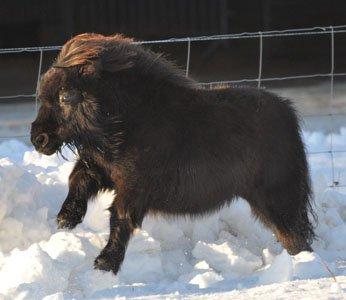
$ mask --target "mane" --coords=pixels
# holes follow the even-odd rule
[[[174,85],[197,89],[198,87],[197,83],[192,78],[186,77],[185,73],[182,68],[179,68],[175,63],[165,57],[167,56],[161,53],[156,53],[150,50],[141,47],[140,51],[141,55],[141,58],[138,62],[138,71],[142,73],[143,75],[147,75],[151,80],[159,82],[168,82]]]
[[[127,38],[120,34],[109,36],[104,36],[100,34],[90,33],[85,33],[76,36],[69,40],[63,47],[60,52],[54,65],[56,67],[70,67],[79,65],[83,65],[94,62],[104,54],[105,54],[106,50],[110,48],[111,44],[119,43],[120,42],[128,44],[134,40]]]
[[[149,77],[153,80],[161,81],[165,80],[175,84],[192,87],[196,87],[196,83],[191,79],[186,77],[182,70],[173,63],[167,60],[162,53],[157,53],[145,48],[141,45],[135,43],[133,39],[126,37],[121,34],[106,36],[94,33],[84,33],[74,37],[65,44],[61,50],[53,67],[62,68],[67,68],[77,66],[93,66],[93,68],[100,71],[115,72],[123,70],[131,69],[132,67],[136,68],[136,73]]]

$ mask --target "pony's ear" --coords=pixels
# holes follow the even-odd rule
[[[57,67],[66,68],[80,65],[82,74],[94,74],[102,71],[111,72],[115,72],[131,68],[134,64],[133,60],[135,56],[135,52],[131,46],[132,39],[126,38],[120,35],[111,36],[107,37],[99,34],[81,34],[68,41],[63,47],[54,66]]]
[[[94,61],[96,62],[91,62],[84,64],[79,67],[79,73],[81,76],[90,77],[95,77],[99,75],[101,70],[98,61]]]

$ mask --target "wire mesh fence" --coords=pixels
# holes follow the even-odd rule
[[[207,36],[165,39],[157,40],[139,41],[134,43],[148,45],[157,44],[180,43],[186,44],[186,66],[185,73],[188,77],[190,72],[191,51],[191,47],[194,42],[207,41],[217,41],[239,39],[258,39],[258,73],[257,77],[225,81],[201,82],[200,86],[211,89],[223,85],[230,85],[246,83],[255,83],[259,89],[264,82],[271,82],[298,79],[325,78],[329,78],[330,82],[329,110],[327,113],[311,115],[304,115],[305,118],[325,117],[329,119],[329,127],[327,129],[329,140],[328,148],[320,151],[308,151],[308,155],[328,155],[331,172],[330,187],[346,187],[346,182],[341,182],[336,174],[335,161],[336,157],[346,153],[346,149],[342,148],[335,149],[333,137],[332,124],[335,117],[344,114],[332,111],[332,106],[335,94],[334,80],[338,77],[346,76],[345,72],[335,72],[335,35],[341,33],[346,33],[346,25],[336,26],[317,27],[276,31],[254,32],[245,32],[237,34],[231,34]],[[268,77],[263,77],[263,47],[266,38],[309,36],[315,35],[329,35],[330,61],[330,71],[326,73],[303,74],[299,74],[292,76]],[[34,52],[39,54],[39,62],[37,68],[37,77],[35,90],[31,93],[27,94],[0,95],[0,99],[13,99],[13,101],[22,98],[30,98],[35,99],[35,109],[37,112],[38,104],[37,93],[41,76],[44,53],[52,51],[58,51],[63,47],[59,46],[47,46],[43,47],[8,48],[0,49],[0,55],[11,53],[17,53]],[[11,138],[28,138],[30,134],[21,134],[23,135],[0,136],[0,141]]]

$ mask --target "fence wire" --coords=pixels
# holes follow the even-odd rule
[[[207,82],[200,83],[200,86],[211,89],[223,85],[229,85],[243,83],[257,83],[257,88],[261,87],[262,82],[291,80],[296,79],[305,79],[330,77],[330,94],[329,113],[325,114],[309,115],[305,115],[304,118],[323,117],[329,117],[329,126],[328,132],[330,137],[328,150],[320,151],[310,151],[306,153],[309,155],[316,155],[327,154],[330,158],[332,183],[330,183],[330,187],[346,187],[346,184],[341,184],[335,175],[335,154],[340,153],[346,153],[346,149],[336,150],[334,148],[333,133],[332,126],[335,116],[345,114],[333,113],[332,106],[334,99],[334,77],[346,76],[346,73],[335,73],[335,33],[346,33],[346,25],[339,26],[320,26],[308,28],[280,30],[259,32],[245,32],[237,34],[230,34],[194,37],[176,38],[158,40],[138,41],[133,43],[138,44],[148,44],[181,43],[186,43],[187,47],[185,75],[189,77],[191,52],[191,45],[193,42],[216,41],[238,39],[251,39],[256,38],[259,40],[258,61],[258,74],[257,78],[248,78],[236,80]],[[263,46],[265,38],[295,36],[327,35],[326,34],[330,36],[330,73],[307,74],[291,76],[275,77],[262,78],[263,58]],[[4,95],[0,95],[0,99],[35,98],[35,110],[37,111],[38,107],[37,94],[39,86],[42,69],[43,53],[50,51],[59,51],[63,46],[45,46],[41,47],[6,48],[0,49],[0,55],[4,54],[32,52],[39,52],[39,61],[36,86],[35,93],[29,94]],[[0,136],[0,140],[15,138],[22,139],[29,138],[29,134],[22,135]]]

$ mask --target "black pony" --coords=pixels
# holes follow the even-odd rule
[[[79,158],[69,178],[69,192],[57,218],[59,228],[73,228],[82,221],[87,209],[87,201],[101,190],[116,190],[116,195],[110,209],[110,236],[107,244],[95,261],[95,268],[113,271],[116,275],[124,258],[127,244],[134,229],[141,226],[143,218],[150,212],[159,212],[176,215],[200,215],[217,210],[237,197],[245,198],[251,206],[253,214],[272,230],[291,255],[304,250],[311,251],[310,245],[314,237],[313,229],[308,217],[311,195],[306,157],[296,114],[290,102],[263,90],[250,88],[221,88],[207,90],[200,87],[165,59],[120,35],[106,37],[98,34],[82,34],[73,38],[64,45],[56,61],[44,76],[40,85],[39,98],[42,104],[36,120],[32,123],[31,140],[39,152],[49,155],[59,151],[64,143],[77,150]]]

